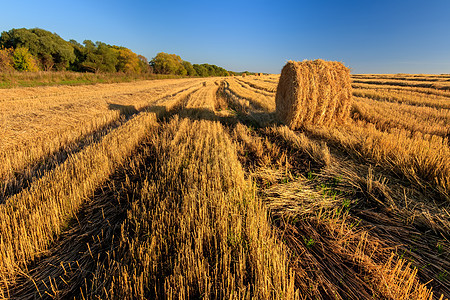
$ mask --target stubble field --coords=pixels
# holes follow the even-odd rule
[[[96,85],[0,89],[0,297],[15,299],[53,298],[58,299],[217,299],[444,299],[450,296],[450,75],[352,75],[353,101],[349,123],[329,129],[310,125],[296,132],[276,121],[275,97],[279,75],[215,78],[175,79]]]

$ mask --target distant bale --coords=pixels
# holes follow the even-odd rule
[[[277,88],[276,99],[276,111],[278,118],[292,129],[296,129],[309,124],[327,127],[344,123],[349,117],[352,98],[352,91],[350,75],[350,70],[341,63],[331,61],[315,60],[299,62],[290,61],[283,67]]]
[[[242,73],[242,77],[246,77],[248,75],[246,73]]]
[[[207,82],[203,82],[203,86],[206,87],[207,86]]]

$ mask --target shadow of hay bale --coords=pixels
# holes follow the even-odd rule
[[[139,112],[133,105],[125,105],[110,103],[108,103],[108,108],[111,110],[118,110],[121,116],[122,115],[127,116],[127,117],[135,114]]]

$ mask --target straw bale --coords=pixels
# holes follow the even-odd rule
[[[327,127],[344,123],[349,117],[352,98],[352,91],[350,75],[350,70],[341,63],[332,61],[315,60],[299,62],[290,61],[283,67],[277,88],[276,99],[276,111],[278,118],[292,129],[297,129],[309,124]]]

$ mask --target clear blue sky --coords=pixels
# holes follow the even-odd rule
[[[1,3],[0,31],[6,31],[15,28],[42,28],[58,34],[66,40],[73,39],[82,42],[86,39],[124,46],[150,59],[160,52],[175,53],[191,63],[207,63],[219,65],[229,70],[279,73],[286,60],[322,59],[343,61],[354,73],[450,73],[450,0],[371,0],[347,1],[343,0],[291,1],[283,0],[261,1],[195,1],[140,1],[136,0],[120,1],[110,0],[44,1],[26,0],[17,2],[8,0]]]

